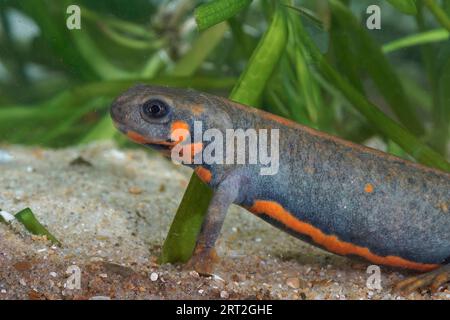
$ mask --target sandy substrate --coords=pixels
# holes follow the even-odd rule
[[[10,225],[0,224],[0,299],[180,299],[414,299],[450,299],[450,289],[443,288],[439,293],[419,292],[406,296],[391,291],[392,284],[411,274],[381,268],[381,290],[367,289],[366,282],[369,276],[366,272],[367,264],[329,254],[306,244],[274,228],[242,209],[235,206],[230,210],[217,248],[222,260],[212,277],[203,277],[178,265],[157,265],[157,259],[162,244],[191,173],[189,169],[176,166],[159,156],[144,150],[119,150],[110,142],[78,148],[51,150],[0,145],[0,209],[13,213],[29,206],[38,218],[63,244],[61,248],[53,246],[44,239],[32,236],[16,221]],[[81,289],[73,289],[71,285],[76,283],[67,271],[74,264],[81,272]],[[74,161],[80,157],[87,161]]]

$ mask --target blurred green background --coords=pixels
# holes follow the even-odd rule
[[[259,74],[268,69],[268,76],[257,93],[254,105],[310,126],[362,144],[374,137],[383,142],[389,152],[449,171],[448,154],[450,107],[450,43],[448,37],[450,26],[450,1],[426,0],[359,1],[320,0],[314,1],[226,0],[204,1],[182,0],[167,1],[145,0],[80,0],[75,2],[63,0],[0,0],[0,142],[7,143],[60,147],[111,138],[122,145],[126,143],[112,127],[107,113],[111,100],[122,91],[138,82],[194,88],[228,97],[244,70],[249,70],[243,83],[252,91],[252,82],[262,81]],[[280,12],[283,20],[273,31],[274,46],[282,46],[281,56],[265,61],[252,59],[252,54],[270,25],[274,12]],[[81,30],[70,30],[66,27],[67,7],[73,3],[81,7]],[[373,3],[381,7],[381,30],[368,30],[366,8]]]

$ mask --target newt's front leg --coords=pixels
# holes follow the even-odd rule
[[[188,263],[188,267],[192,268],[200,274],[208,275],[212,273],[214,265],[219,259],[214,247],[221,230],[228,208],[236,199],[239,193],[240,179],[235,176],[230,176],[220,183],[216,189],[210,204],[197,241],[193,256]]]

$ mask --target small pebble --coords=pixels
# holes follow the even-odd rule
[[[158,279],[158,274],[156,272],[152,272],[150,276],[150,280],[153,281],[157,281]]]
[[[15,219],[14,215],[13,215],[8,212],[0,210],[0,216],[7,222],[9,222]]]
[[[137,187],[130,187],[128,190],[130,194],[137,195],[141,194],[144,191],[141,188]]]
[[[50,276],[54,278],[57,277],[57,273],[55,272],[50,272]]]
[[[9,153],[3,150],[0,150],[0,163],[5,163],[10,162],[14,159],[12,155]]]
[[[109,150],[109,152],[106,152],[105,156],[113,158],[113,159],[121,161],[126,160],[126,156],[123,152],[116,149],[111,149],[113,150]]]
[[[286,284],[290,287],[296,289],[298,289],[300,287],[300,283],[299,278],[295,277],[297,278],[289,278],[286,280]]]
[[[13,265],[16,270],[21,271],[21,272],[30,270],[32,267],[32,266],[29,262],[25,261],[20,261],[22,262],[18,262]]]
[[[229,296],[228,292],[223,290],[223,291],[220,292],[220,297],[224,299],[228,299],[229,297]]]
[[[198,272],[194,271],[190,271],[189,274],[190,276],[195,277],[199,277],[199,276]]]
[[[225,282],[225,280],[219,276],[214,274],[212,275],[212,279],[216,281]]]

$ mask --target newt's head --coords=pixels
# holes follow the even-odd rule
[[[149,146],[166,153],[184,138],[173,134],[178,128],[189,132],[191,137],[194,137],[193,127],[195,121],[201,121],[204,130],[211,128],[224,129],[230,126],[231,122],[223,107],[222,101],[218,98],[191,90],[141,85],[137,85],[126,91],[113,102],[110,112],[114,123],[117,128],[135,142]]]

